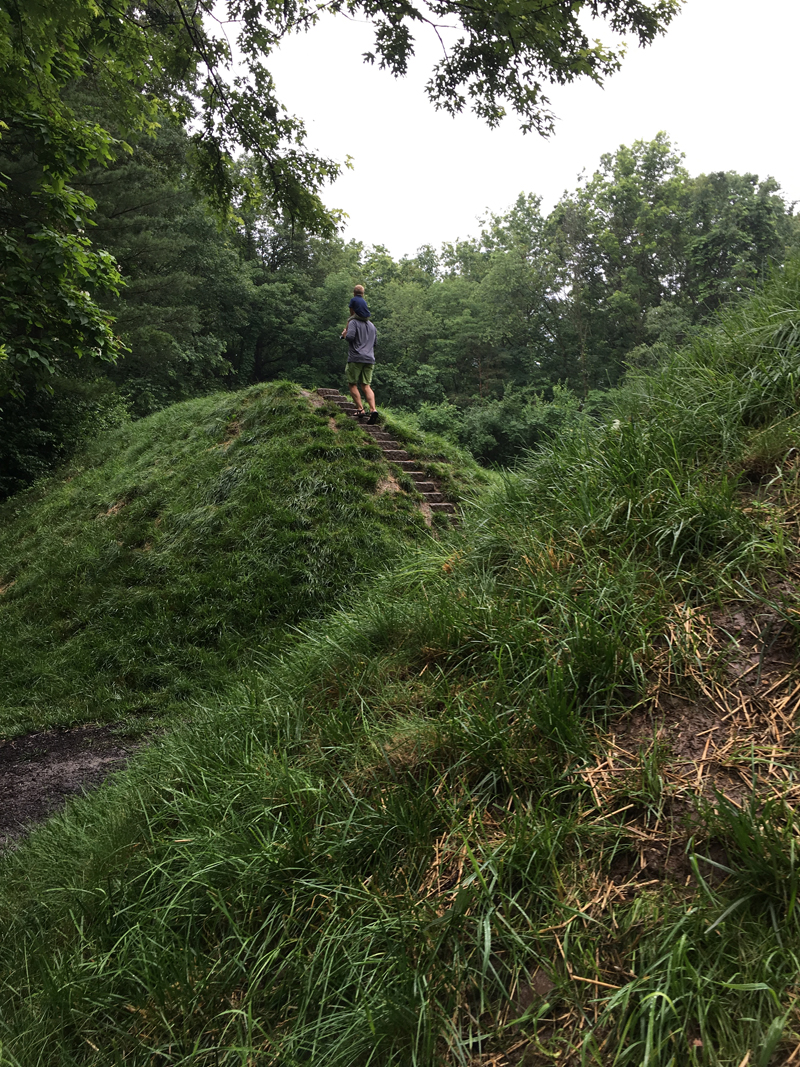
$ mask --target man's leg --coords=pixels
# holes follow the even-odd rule
[[[363,405],[361,396],[357,384],[350,384],[349,389],[352,398],[359,410],[363,411]],[[365,387],[365,393],[367,388]]]
[[[375,424],[378,418],[378,414],[376,409],[375,398],[371,385],[374,366],[373,364],[367,364],[361,370],[360,381],[369,406],[370,412],[368,419],[368,424]]]

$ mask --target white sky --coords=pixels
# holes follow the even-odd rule
[[[504,213],[521,192],[540,194],[548,211],[566,189],[574,189],[580,170],[594,171],[602,154],[665,130],[680,151],[691,174],[727,169],[776,177],[789,200],[800,200],[800,141],[797,135],[797,50],[800,43],[800,0],[688,0],[668,31],[648,49],[631,48],[621,70],[601,89],[589,82],[549,89],[552,106],[559,120],[550,140],[520,133],[514,116],[492,131],[470,113],[453,118],[433,109],[422,89],[438,54],[435,39],[419,33],[417,55],[407,78],[399,80],[361,61],[361,54],[373,46],[370,27],[340,17],[326,19],[306,35],[287,41],[269,63],[281,101],[307,122],[309,147],[342,162],[349,153],[355,165],[324,193],[324,202],[349,214],[344,235],[369,245],[384,244],[394,257],[413,253],[423,244],[439,245],[479,233],[478,218],[487,212]],[[599,22],[589,37],[603,34]]]

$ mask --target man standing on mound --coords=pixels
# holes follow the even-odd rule
[[[373,424],[377,422],[378,414],[376,410],[374,393],[371,386],[372,376],[375,362],[374,349],[377,332],[371,321],[356,317],[351,317],[348,322],[342,336],[347,338],[349,350],[346,372],[349,389],[356,406],[356,415],[362,420],[367,413],[364,409],[358,385],[362,386],[369,408],[368,423]]]

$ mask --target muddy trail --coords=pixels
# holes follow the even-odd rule
[[[62,808],[70,798],[97,787],[112,772],[121,768],[144,742],[119,736],[119,728],[112,725],[86,725],[70,729],[55,729],[33,733],[8,740],[0,740],[0,850],[11,847],[34,825],[45,820]]]

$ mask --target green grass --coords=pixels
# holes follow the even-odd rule
[[[487,486],[495,484],[499,481],[497,474],[466,460],[469,453],[439,435],[420,431],[413,418],[396,413],[390,409],[381,409],[381,427],[395,438],[411,457],[420,461],[420,468],[438,481],[444,493],[449,495],[454,501],[481,495]]]
[[[683,829],[690,879],[658,878],[602,905],[611,872],[636,858],[636,834],[668,817],[663,773],[671,755],[655,736],[636,759],[613,807],[597,802],[582,772],[602,753],[598,732],[647,702],[652,672],[669,668],[673,687],[689,696],[723,669],[680,624],[692,609],[768,602],[787,627],[797,627],[797,596],[785,582],[795,558],[799,496],[789,430],[797,400],[792,373],[800,272],[792,267],[764,293],[649,377],[634,375],[616,398],[616,424],[579,423],[474,504],[452,536],[409,543],[361,592],[357,607],[304,619],[291,642],[276,643],[200,712],[94,795],[77,801],[4,859],[0,879],[0,1063],[9,1067],[97,1067],[119,1063],[179,1067],[417,1065],[576,1064],[614,1067],[739,1067],[746,1054],[760,1067],[777,1067],[800,1041],[795,1005],[799,947],[795,816],[781,801],[698,804]],[[787,760],[787,789],[796,785],[797,767]]]
[[[222,687],[254,657],[284,637],[286,627],[323,614],[347,595],[357,595],[396,557],[403,544],[428,539],[423,520],[411,496],[375,492],[387,469],[376,447],[353,424],[328,405],[314,410],[293,385],[280,383],[179,404],[98,440],[58,476],[11,500],[0,510],[0,640],[4,659],[0,690],[0,736],[53,724],[179,711],[205,689]],[[474,477],[461,459],[465,483]]]

